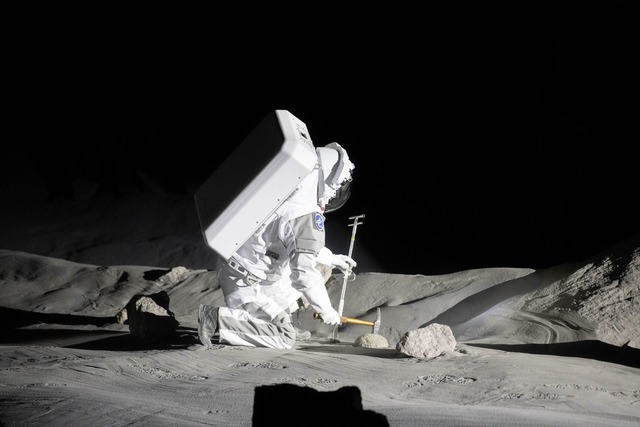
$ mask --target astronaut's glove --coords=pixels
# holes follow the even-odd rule
[[[351,257],[344,255],[336,254],[335,256],[327,247],[323,247],[319,252],[315,260],[319,263],[330,266],[332,268],[338,268],[345,272],[354,268],[357,264]]]
[[[337,311],[332,308],[329,309],[331,310],[327,310],[322,313],[319,313],[322,319],[323,323],[327,324],[328,325],[338,325],[341,323],[340,316]]]
[[[326,289],[323,284],[317,284],[303,292],[308,301],[313,308],[320,316],[325,324],[336,325],[340,323],[340,317],[336,310],[332,306]]]
[[[336,267],[344,272],[352,270],[357,264],[352,258],[346,255],[337,254],[332,257],[332,267]]]

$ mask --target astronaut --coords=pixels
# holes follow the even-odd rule
[[[334,254],[325,245],[324,214],[342,207],[349,197],[353,170],[355,166],[350,160],[345,149],[335,142],[316,149],[319,165],[302,181],[293,194],[278,207],[271,221],[265,224],[242,245],[229,260],[218,264],[218,279],[225,298],[225,306],[218,307],[201,304],[198,313],[198,330],[200,342],[208,348],[212,348],[212,340],[217,333],[219,343],[244,346],[289,349],[295,344],[297,332],[290,315],[299,309],[299,300],[303,297],[328,325],[340,325],[340,316],[331,304],[319,264],[347,271],[358,265],[347,255]]]

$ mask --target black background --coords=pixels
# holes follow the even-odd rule
[[[23,12],[7,18],[17,24],[5,29],[7,75],[4,80],[5,136],[27,148],[53,195],[70,194],[76,178],[100,182],[101,192],[119,193],[135,187],[142,171],[171,193],[190,194],[269,111],[286,109],[306,123],[316,146],[336,141],[343,145],[356,165],[352,197],[344,208],[326,217],[335,251],[346,253],[350,240],[349,216],[365,214],[364,224],[359,227],[353,257],[371,270],[411,274],[439,274],[471,268],[500,267],[542,268],[589,257],[640,231],[635,215],[637,171],[637,5],[626,1],[501,3],[478,6],[475,2],[407,9],[320,9],[277,11],[168,10],[80,12],[80,18],[49,17],[47,11]]]

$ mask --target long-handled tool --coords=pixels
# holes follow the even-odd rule
[[[341,324],[349,324],[371,326],[372,328],[372,334],[378,334],[380,328],[381,318],[380,308],[377,308],[377,320],[373,322],[350,317],[340,316]],[[314,319],[321,319],[320,313],[314,313]]]
[[[363,224],[360,219],[366,216],[363,214],[348,218],[354,222],[348,225],[353,227],[348,255],[351,259],[353,250],[357,228],[357,226]],[[341,295],[337,311],[340,316],[342,317],[344,305],[344,301],[346,290],[346,285],[348,280],[352,273],[351,269],[346,270],[348,271],[343,272],[343,282],[341,291]],[[339,327],[335,326],[330,339],[334,341],[338,341],[338,328]]]

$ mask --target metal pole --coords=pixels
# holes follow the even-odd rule
[[[348,255],[351,259],[352,256],[357,226],[364,223],[359,221],[360,219],[366,216],[363,214],[348,218],[354,222],[348,226],[353,227]],[[349,278],[353,270],[349,269],[343,273],[343,283],[341,291],[341,295],[337,311],[340,316],[342,316],[344,307],[344,301],[346,290],[346,285]],[[334,341],[338,341],[338,325],[335,325],[330,338]]]

